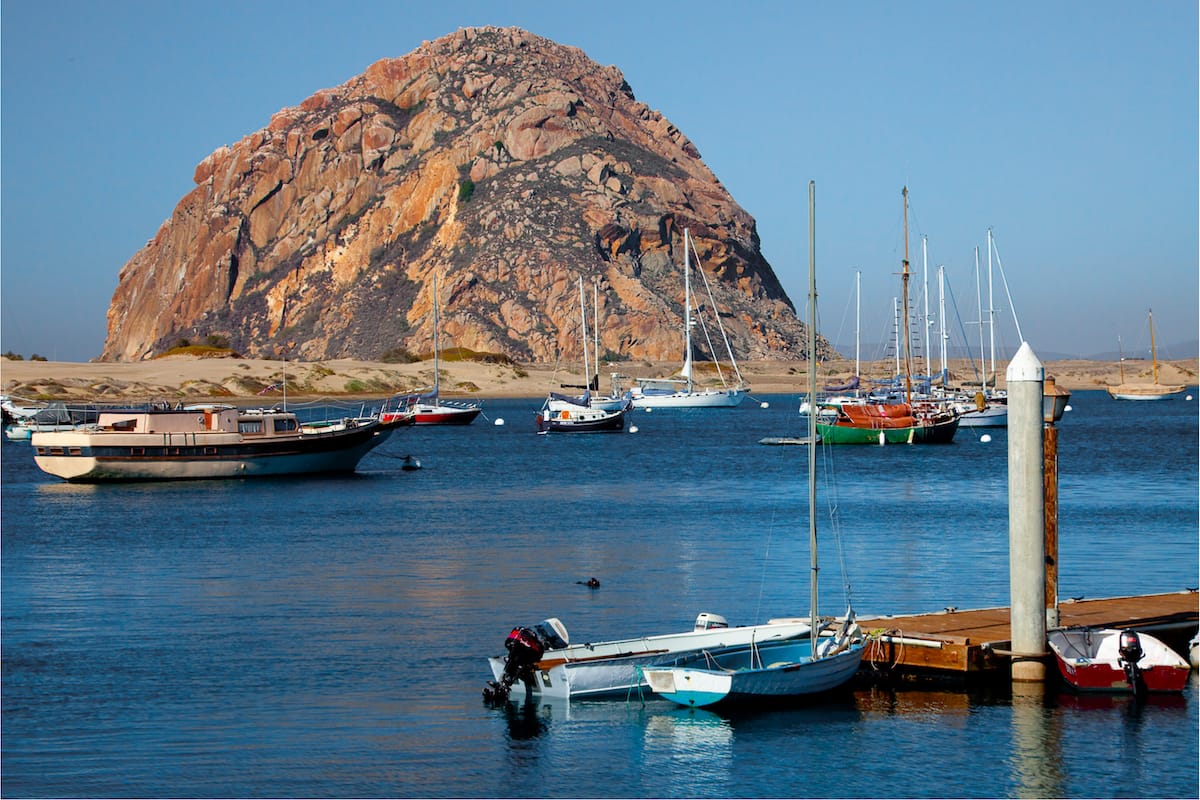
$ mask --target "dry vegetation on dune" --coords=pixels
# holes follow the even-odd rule
[[[6,394],[33,400],[116,401],[159,399],[239,399],[280,397],[285,379],[289,397],[380,396],[433,386],[433,362],[394,363],[341,360],[301,362],[178,355],[141,362],[101,362],[73,363],[0,359],[0,385]],[[443,394],[488,397],[538,397],[564,383],[582,383],[582,365],[534,365],[494,360],[442,360],[440,382]],[[799,393],[807,386],[807,361],[756,361],[737,365],[756,394]],[[1073,390],[1098,389],[1121,382],[1118,365],[1112,362],[1058,361],[1044,365],[1060,386]],[[663,377],[678,369],[678,363],[622,362],[601,364],[601,386],[607,388],[610,371],[633,377]],[[1196,358],[1159,363],[1160,382],[1195,385],[1200,368]],[[853,374],[853,361],[832,361],[821,364],[819,378],[822,383],[837,383]],[[968,361],[951,362],[952,382],[970,386],[979,380]],[[1126,381],[1150,382],[1151,362],[1125,362]],[[890,362],[863,364],[863,376],[885,378],[893,370]],[[718,383],[717,371],[710,365],[696,375],[704,383]],[[1003,388],[1005,364],[997,364],[999,384]],[[732,374],[732,364],[720,367],[726,377]]]

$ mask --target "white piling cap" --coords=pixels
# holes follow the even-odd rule
[[[1006,379],[1008,383],[1021,382],[1044,382],[1045,372],[1043,364],[1037,357],[1027,342],[1022,342],[1021,346],[1012,359],[1006,371]]]

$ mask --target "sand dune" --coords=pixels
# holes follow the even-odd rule
[[[266,360],[172,356],[137,363],[12,361],[0,359],[0,382],[5,393],[27,399],[86,400],[215,399],[280,398],[285,375],[289,397],[379,396],[419,389],[433,385],[432,361],[409,364],[336,360],[313,363],[297,363]],[[563,384],[581,383],[580,365],[509,365],[472,362],[442,362],[440,386],[444,394],[489,398],[541,396]],[[807,386],[807,362],[760,361],[738,365],[755,394],[800,393]],[[1071,390],[1097,389],[1120,381],[1116,362],[1059,361],[1045,363],[1047,374],[1055,377],[1059,385]],[[679,367],[676,363],[629,362],[605,366],[601,371],[601,389],[608,389],[610,371],[637,377],[666,376]],[[1195,385],[1200,367],[1196,359],[1160,363],[1160,382]],[[820,365],[820,383],[835,383],[853,374],[853,362],[838,361]],[[1150,382],[1151,362],[1125,362],[1126,380]],[[952,377],[967,386],[978,382],[973,369],[965,360],[951,363]],[[893,369],[889,362],[865,363],[862,374],[884,377]],[[711,365],[702,382],[720,384]],[[1005,364],[997,364],[999,383],[1003,388]]]

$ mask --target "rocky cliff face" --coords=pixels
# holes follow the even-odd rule
[[[342,357],[377,359],[400,349],[423,354],[433,346],[433,278],[438,284],[442,344],[540,362],[580,358],[580,277],[583,281],[590,315],[597,286],[602,351],[627,359],[669,360],[681,357],[683,302],[683,231],[688,229],[738,358],[798,358],[804,353],[804,328],[760,249],[754,222],[706,167],[692,143],[662,115],[637,100],[618,69],[595,64],[581,52],[516,29],[462,29],[400,58],[381,60],[347,83],[278,112],[267,127],[214,152],[195,168],[195,186],[148,244],[123,267],[108,314],[104,360],[137,360],[158,354],[185,339],[198,343],[213,335],[247,356],[317,360]],[[691,273],[697,304],[710,305],[698,272]]]

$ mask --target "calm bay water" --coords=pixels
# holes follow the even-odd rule
[[[400,431],[349,477],[105,486],[70,486],[39,472],[26,444],[3,443],[2,525],[3,679],[0,780],[4,796],[915,796],[1196,797],[1198,782],[1197,676],[1183,697],[1136,704],[1127,699],[1011,694],[1009,687],[864,689],[795,709],[728,716],[682,709],[655,699],[487,708],[481,700],[487,665],[511,627],[558,615],[578,641],[688,629],[698,611],[721,612],[734,624],[808,612],[806,450],[760,446],[760,437],[801,435],[794,397],[773,396],[735,410],[635,412],[636,434],[536,436],[533,421],[537,400],[492,401],[472,427]],[[822,460],[822,505],[836,499],[839,536],[822,534],[822,611],[841,613],[848,585],[855,608],[865,614],[1008,605],[1007,471],[1005,432],[963,429],[950,447],[839,448]],[[1076,392],[1060,433],[1060,597],[1095,597],[1177,590],[1198,585],[1198,431],[1196,402],[1118,403],[1099,392]],[[401,471],[406,453],[421,458],[422,471]]]

